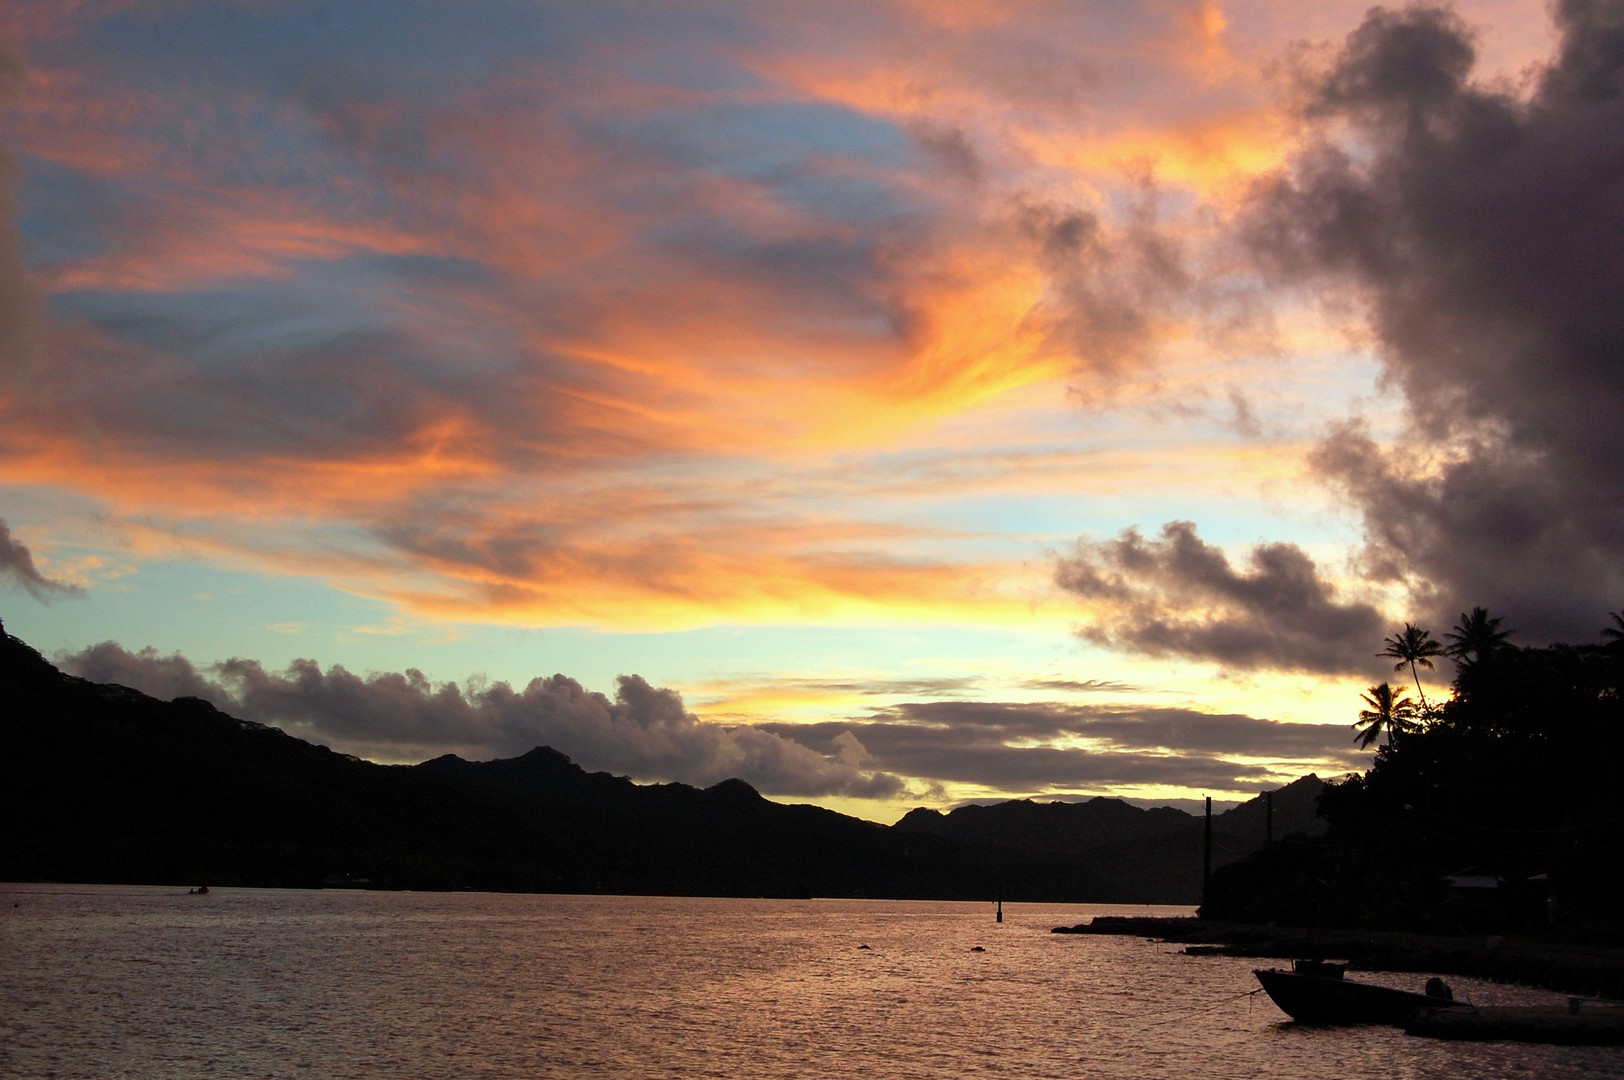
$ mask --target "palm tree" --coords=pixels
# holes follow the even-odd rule
[[[1612,670],[1611,675],[1614,681],[1611,695],[1615,697],[1624,695],[1624,611],[1609,613],[1612,625],[1603,628],[1600,633],[1604,639],[1600,649],[1609,660]]]
[[[1360,698],[1371,707],[1359,712],[1359,722],[1352,725],[1360,730],[1355,739],[1361,749],[1367,748],[1386,731],[1388,746],[1392,745],[1397,734],[1413,730],[1416,725],[1416,707],[1403,690],[1397,690],[1385,682],[1368,688]]]
[[[1455,629],[1445,635],[1451,642],[1443,651],[1456,660],[1463,671],[1474,664],[1483,662],[1502,647],[1513,631],[1500,631],[1501,618],[1491,618],[1484,607],[1475,606],[1470,614],[1462,613]]]
[[[1614,625],[1602,629],[1601,633],[1604,638],[1610,639],[1605,647],[1611,650],[1617,650],[1624,649],[1624,611],[1609,613]]]
[[[1385,648],[1378,656],[1398,658],[1393,670],[1400,671],[1406,666],[1410,668],[1421,700],[1420,707],[1423,713],[1429,713],[1430,709],[1420,684],[1417,669],[1418,665],[1430,669],[1434,667],[1430,658],[1443,655],[1443,649],[1427,630],[1415,626],[1407,622],[1402,632],[1384,639]]]

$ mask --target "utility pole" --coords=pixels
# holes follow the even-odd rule
[[[1202,899],[1205,904],[1211,874],[1212,852],[1212,796],[1205,796],[1205,831]]]

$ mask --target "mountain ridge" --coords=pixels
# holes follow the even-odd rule
[[[1167,903],[1197,903],[1201,898],[1205,820],[1172,807],[1140,808],[1116,798],[1101,796],[1086,800],[1038,802],[1030,799],[960,806],[945,814],[926,808],[913,809],[893,826],[900,830],[1082,859],[1129,893]],[[1216,870],[1261,849],[1269,834],[1267,805],[1272,794],[1274,815],[1273,840],[1293,834],[1318,835],[1326,827],[1315,806],[1325,782],[1310,774],[1213,817],[1212,865]]]
[[[604,772],[588,772],[557,750],[540,746],[515,757],[475,763],[449,754],[414,765],[383,765],[334,752],[267,725],[242,720],[197,697],[161,701],[124,686],[93,683],[62,672],[0,625],[0,699],[11,703],[0,717],[0,879],[310,886],[366,880],[383,887],[733,895],[1044,899],[1086,902],[1193,902],[1199,894],[1199,819],[1172,808],[1145,810],[1105,797],[1078,803],[1013,802],[942,813],[918,807],[890,828],[812,805],[776,803],[735,777],[703,789],[679,783],[641,784]],[[1225,829],[1217,831],[1220,866],[1254,849]],[[1238,806],[1217,820],[1241,822]]]
[[[366,880],[379,887],[722,895],[971,898],[1113,901],[1127,897],[1081,862],[903,833],[815,806],[777,804],[736,778],[702,790],[681,784],[636,785],[626,778],[587,772],[553,749],[538,748],[516,758],[472,763],[449,755],[418,765],[381,765],[312,745],[274,728],[240,720],[197,698],[164,702],[124,687],[92,683],[63,673],[0,626],[0,631],[0,785],[0,879],[306,886]]]

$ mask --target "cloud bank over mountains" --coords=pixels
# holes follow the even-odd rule
[[[1235,715],[1214,715],[1187,709],[1039,703],[912,702],[839,722],[724,726],[700,721],[686,710],[678,693],[632,676],[621,677],[613,701],[562,675],[535,679],[519,691],[502,682],[432,683],[419,672],[357,674],[304,659],[273,673],[254,660],[230,659],[200,670],[185,658],[105,643],[56,658],[66,671],[94,681],[127,685],[160,698],[199,697],[235,716],[279,727],[303,738],[375,760],[418,761],[450,751],[475,759],[515,756],[537,745],[551,746],[590,766],[649,780],[676,780],[705,785],[736,776],[775,796],[940,801],[944,781],[991,791],[1055,792],[1164,785],[1205,785],[1216,790],[1260,790],[1278,783],[1282,768],[1353,769],[1359,760],[1345,724],[1285,724]]]
[[[613,701],[562,675],[535,679],[518,691],[503,681],[433,684],[416,670],[358,676],[335,664],[325,669],[312,660],[298,660],[282,672],[271,672],[254,660],[228,659],[201,672],[182,655],[164,657],[149,649],[133,653],[110,641],[57,659],[67,671],[97,682],[119,683],[162,698],[197,696],[240,718],[278,726],[294,735],[358,755],[396,761],[418,761],[452,751],[477,760],[520,755],[538,744],[550,746],[589,766],[654,781],[675,779],[704,786],[737,776],[772,794],[790,796],[841,795],[866,798],[894,798],[906,790],[902,780],[876,768],[857,745],[847,742],[825,755],[777,734],[749,726],[727,728],[697,721],[673,690],[651,686],[638,676],[622,676]]]
[[[1183,786],[1195,789],[1257,791],[1278,785],[1283,771],[1292,776],[1316,769],[1338,772],[1354,770],[1363,757],[1354,753],[1345,724],[1282,723],[1233,714],[1215,714],[1182,708],[959,701],[906,703],[846,723],[810,725],[770,725],[768,729],[831,752],[841,739],[855,738],[876,761],[905,774],[976,785],[992,791],[1085,791]]]

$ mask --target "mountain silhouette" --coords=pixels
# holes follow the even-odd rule
[[[698,895],[843,896],[1112,901],[1124,894],[1077,858],[909,833],[811,806],[777,804],[736,778],[702,790],[683,784],[642,785],[602,772],[587,773],[557,751],[542,746],[514,759],[472,763],[450,755],[412,766],[376,764],[312,745],[271,727],[237,719],[196,698],[161,701],[128,688],[68,676],[0,629],[0,879],[306,887],[364,882],[376,887]]]
[[[411,766],[377,764],[307,743],[274,727],[236,719],[196,697],[162,701],[123,686],[90,682],[64,673],[0,627],[0,879],[308,887],[365,883],[376,887],[695,895],[834,896],[1194,903],[1201,893],[1202,819],[1171,808],[1144,810],[1107,797],[1077,803],[1017,801],[939,811],[917,808],[890,828],[814,806],[777,804],[736,778],[702,789],[679,783],[647,784],[583,769],[557,750],[541,746],[514,758],[473,763],[451,754]],[[1262,797],[1215,818],[1214,867],[1225,865],[1263,846],[1264,814]],[[1321,782],[1308,776],[1275,794],[1275,836],[1319,830],[1313,807]]]
[[[1170,807],[1143,809],[1114,798],[1100,797],[1080,802],[1018,800],[989,805],[965,805],[946,814],[926,808],[914,809],[896,824],[897,830],[1015,849],[1034,854],[1079,858],[1137,900],[1166,903],[1196,903],[1201,899],[1205,826],[1203,819]],[[1259,796],[1214,817],[1212,863],[1215,870],[1262,849],[1268,836],[1268,796]],[[1317,799],[1325,783],[1311,774],[1273,792],[1273,839],[1295,834],[1318,835],[1326,826],[1317,814]]]

